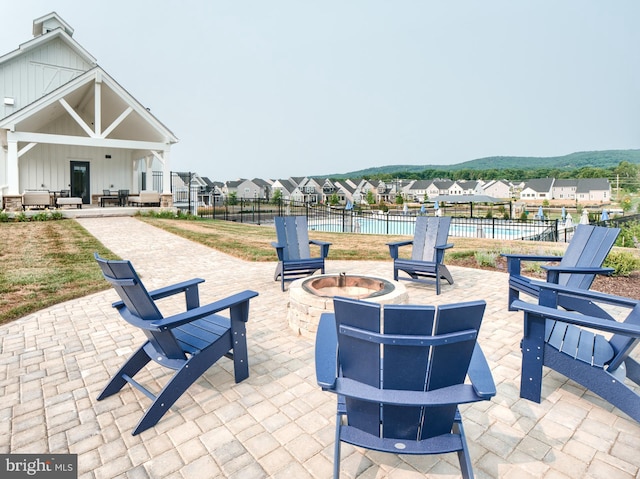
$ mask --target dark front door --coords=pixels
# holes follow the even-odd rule
[[[79,161],[71,161],[70,165],[71,191],[71,197],[81,197],[83,204],[91,204],[90,195],[90,166],[89,162]]]

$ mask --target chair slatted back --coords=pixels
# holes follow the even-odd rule
[[[438,245],[443,245],[447,243],[451,221],[451,217],[444,216],[438,217],[418,216],[416,220],[411,259],[418,261],[437,262],[437,252],[435,248]]]
[[[600,267],[606,258],[614,244],[620,232],[620,228],[611,228],[580,224],[576,228],[574,235],[571,240],[561,261],[559,266],[572,267]],[[595,274],[587,274],[561,273],[559,277],[559,284],[565,286],[581,289],[589,289],[595,278]]]
[[[124,306],[118,309],[122,317],[136,327],[140,327],[140,321],[150,321],[162,319],[163,317],[160,311],[144,286],[130,262],[125,260],[106,260],[99,257],[96,252],[95,258],[99,265],[105,278],[113,287],[120,297]],[[171,331],[151,331],[143,329],[144,333],[158,353],[170,359],[186,359],[185,355]]]
[[[437,335],[470,330],[478,331],[484,314],[485,302],[481,301],[442,306],[436,311],[433,306],[401,305],[385,305],[383,312],[381,305],[343,298],[334,298],[335,317],[338,330],[338,353],[342,376],[371,386],[385,389],[426,391],[464,383],[477,335],[461,340],[453,340],[447,344],[430,345],[387,344],[370,338],[354,337],[341,331],[341,325],[369,332],[386,335],[411,336],[418,340],[430,341]],[[418,407],[402,407],[368,402],[349,397],[345,399],[349,425],[379,437],[418,440],[450,433],[457,407],[455,402],[449,405],[428,408]]]
[[[286,245],[283,251],[283,260],[288,260],[307,259],[311,256],[308,236],[307,221],[305,216],[285,216],[274,218],[278,244]]]

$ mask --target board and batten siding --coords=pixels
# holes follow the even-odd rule
[[[25,53],[0,64],[0,94],[4,97],[14,98],[14,105],[1,104],[0,117],[4,118],[37,100],[92,68],[93,64],[88,62],[71,48],[62,39],[58,38],[50,42],[43,43]]]

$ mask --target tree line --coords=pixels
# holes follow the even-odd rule
[[[399,171],[386,173],[373,174],[368,178],[388,182],[399,178],[403,179],[424,180],[444,179],[457,180],[481,180],[485,181],[505,179],[512,182],[517,182],[540,178],[573,179],[596,178],[607,178],[611,181],[612,186],[632,192],[637,192],[640,187],[640,165],[626,161],[622,161],[617,166],[600,168],[596,167],[582,167],[574,169],[558,168],[524,168],[486,169],[482,170],[476,169],[428,169],[418,172]]]

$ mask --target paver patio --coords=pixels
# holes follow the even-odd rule
[[[80,478],[250,478],[273,477],[278,478],[331,477],[334,433],[335,396],[321,391],[314,380],[313,340],[298,336],[287,326],[287,294],[273,278],[276,261],[265,263],[248,263],[157,229],[130,217],[80,218],[79,222],[116,254],[130,260],[150,289],[198,276],[206,279],[200,290],[203,304],[250,287],[261,294],[252,301],[247,335],[251,376],[238,385],[233,380],[231,361],[221,359],[183,395],[155,427],[135,437],[130,432],[150,400],[128,386],[119,394],[98,402],[95,397],[126,356],[143,341],[143,335],[121,319],[110,303],[118,298],[111,290],[59,304],[0,327],[0,453],[77,453]],[[545,375],[542,404],[519,399],[521,313],[506,311],[507,274],[452,267],[455,285],[444,285],[438,297],[433,286],[405,283],[412,303],[440,304],[479,299],[488,301],[479,340],[492,368],[499,394],[491,401],[474,404],[462,409],[476,476],[480,478],[633,478],[640,474],[640,426],[580,386],[551,371]],[[344,445],[342,477],[383,478],[460,477],[455,455],[416,457],[372,453]],[[392,278],[392,262],[333,261],[329,255],[326,273],[362,273]],[[140,382],[162,385],[169,374],[156,366],[140,374]],[[179,311],[182,306],[178,298],[163,302],[163,312]]]

